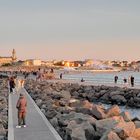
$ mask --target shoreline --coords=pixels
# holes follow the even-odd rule
[[[119,84],[111,83],[113,84],[107,83],[109,84],[105,83],[100,83],[90,82],[84,81],[86,82],[80,82],[80,80],[76,80],[66,79],[55,79],[51,80],[45,80],[45,82],[55,83],[59,82],[57,83],[65,83],[69,84],[67,83],[76,84],[87,86],[102,86],[117,87],[123,88],[134,89],[140,89],[140,85],[135,85],[134,87],[128,86],[130,85],[127,86],[123,84]]]

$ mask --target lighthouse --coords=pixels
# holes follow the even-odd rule
[[[13,49],[12,54],[12,61],[15,62],[17,60],[16,53],[15,49]]]

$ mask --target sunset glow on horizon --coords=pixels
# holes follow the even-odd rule
[[[61,0],[44,1],[32,0],[26,1],[28,0],[20,1],[16,0],[12,1],[8,0],[6,1],[0,2],[0,14],[1,18],[0,29],[0,56],[9,56],[13,48],[15,48],[17,52],[18,59],[28,59],[32,58],[48,60],[58,59],[60,60],[64,59],[69,60],[81,60],[90,58],[91,59],[114,60],[140,60],[140,27],[139,29],[140,21],[140,8],[139,10],[140,1],[134,0],[135,1],[129,0],[116,0],[118,1],[110,0],[105,1],[103,0],[73,0],[69,1]]]

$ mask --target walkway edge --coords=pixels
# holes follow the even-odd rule
[[[37,110],[38,112],[41,116],[45,123],[49,128],[52,133],[56,139],[57,140],[62,140],[62,139],[58,133],[50,123],[45,116],[41,111],[40,109],[36,104],[29,94],[24,87],[24,90],[27,95],[30,99],[34,106]],[[11,138],[10,140],[12,140]]]
[[[14,140],[14,132],[13,123],[13,119],[12,106],[11,98],[11,94],[9,94],[8,101],[8,109],[9,107],[8,114],[8,140]]]

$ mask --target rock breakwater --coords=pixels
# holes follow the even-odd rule
[[[3,79],[0,79],[0,140],[7,140],[8,126],[8,93],[7,82],[5,78],[1,78]]]
[[[108,109],[106,109],[102,106],[91,103],[95,100],[101,100],[105,102],[110,102],[116,104],[133,105],[127,100],[130,98],[131,102],[133,97],[139,98],[139,90],[125,89],[116,87],[96,86],[85,86],[77,84],[66,83],[66,84],[62,83],[58,83],[38,82],[32,80],[26,81],[26,88],[28,92],[32,97],[41,110],[45,115],[64,140],[129,140],[131,139],[136,140],[140,140],[140,121],[136,119],[132,119],[128,112],[121,112],[119,106],[115,105]],[[138,102],[134,102],[137,108],[138,106]]]

